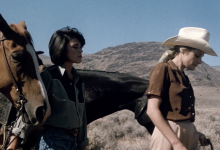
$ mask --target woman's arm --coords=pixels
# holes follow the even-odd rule
[[[150,118],[154,124],[164,136],[171,144],[174,150],[187,150],[183,145],[175,134],[165,120],[162,115],[160,109],[159,111],[159,107],[161,103],[161,98],[158,96],[153,96],[153,95],[149,97],[148,102],[147,110],[147,114]]]

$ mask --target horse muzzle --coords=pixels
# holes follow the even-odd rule
[[[41,106],[43,105],[36,106],[36,105],[31,107],[28,103],[24,105],[24,109],[25,108],[22,112],[23,120],[24,122],[29,124],[38,125],[45,123],[46,119],[49,117],[50,113],[50,105],[48,108],[46,102],[45,105]]]

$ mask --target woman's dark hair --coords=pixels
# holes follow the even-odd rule
[[[82,48],[85,44],[85,40],[82,34],[75,28],[66,27],[56,31],[52,36],[49,43],[49,52],[51,59],[52,62],[56,65],[63,65],[66,60],[67,60],[66,49],[67,45],[71,39],[75,38],[79,40],[81,44]]]

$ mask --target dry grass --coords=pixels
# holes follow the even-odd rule
[[[90,142],[89,150],[149,150],[150,138],[149,134],[144,127],[138,124],[134,118],[134,114],[130,111],[126,110],[122,110],[113,114],[97,120],[88,125],[88,135]],[[206,110],[203,108],[197,108],[195,125],[197,130],[203,133],[211,140],[213,145],[216,150],[220,149],[220,113],[219,108],[210,108]],[[209,146],[205,147],[200,147],[200,150],[210,150]]]
[[[150,135],[143,126],[139,125],[137,121],[134,118],[134,114],[130,111],[124,110],[112,114],[103,118],[101,118],[93,122],[88,125],[88,135],[90,142],[89,150],[149,150],[150,139]],[[220,105],[219,100],[220,102],[220,93],[217,91],[220,91],[220,88],[216,87],[201,87],[194,87],[195,93],[196,98],[197,96],[196,107],[196,118],[195,125],[198,131],[202,132],[210,138],[213,144],[215,150],[220,150],[220,113],[219,109]],[[209,146],[205,147],[200,147],[200,150],[210,150]]]
[[[218,150],[220,149],[220,113],[219,108],[211,108],[207,109],[201,108],[197,108],[196,115],[197,113],[195,124],[197,128],[197,130],[205,134],[211,141],[215,149]],[[207,147],[204,147],[199,149],[203,150],[208,150],[211,148]]]
[[[89,150],[148,150],[148,146],[150,141],[150,137],[148,133],[144,127],[138,124],[138,122],[134,119],[134,115],[131,111],[126,110],[120,111],[113,114],[97,120],[93,122],[88,125],[88,135],[90,142]]]

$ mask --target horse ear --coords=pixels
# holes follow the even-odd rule
[[[0,31],[4,32],[2,33],[9,31],[11,29],[8,25],[4,18],[3,18],[1,14],[0,15]]]
[[[0,30],[5,36],[8,35],[12,32],[12,30],[9,26],[5,20],[0,13]]]
[[[27,30],[27,25],[26,27],[25,21],[21,21],[19,25],[21,26]]]
[[[4,23],[6,22],[0,13],[0,31],[2,31],[4,27]]]

